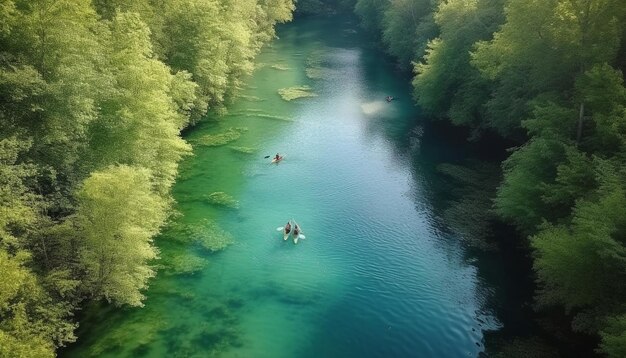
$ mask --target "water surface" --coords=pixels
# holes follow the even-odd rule
[[[186,135],[192,143],[206,135],[220,133],[236,127],[242,137],[221,147],[194,145],[194,156],[184,161],[174,193],[181,216],[175,219],[174,227],[157,240],[165,266],[181,256],[203,269],[181,275],[164,268],[152,282],[144,309],[90,307],[84,314],[78,342],[61,354],[67,357],[99,356],[108,357],[477,357],[483,350],[483,333],[500,327],[486,301],[491,288],[480,279],[476,265],[467,261],[464,248],[435,210],[432,193],[438,184],[432,172],[439,158],[458,149],[424,136],[419,112],[412,105],[409,84],[377,50],[368,48],[351,21],[336,18],[300,20],[279,29],[279,38],[259,56],[255,73],[226,116],[204,123]],[[216,254],[189,240],[205,234],[201,227],[210,227],[210,235],[230,234],[234,243]],[[277,228],[293,217],[302,227],[306,238],[297,244],[284,240]],[[307,85],[316,96],[286,102],[277,93],[280,88]],[[238,201],[237,207],[220,206],[205,200],[213,192],[225,192]],[[263,157],[280,152],[286,158],[276,166]],[[389,104],[385,100],[387,94],[399,98]]]

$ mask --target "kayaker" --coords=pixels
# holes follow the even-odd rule
[[[285,225],[285,229],[284,229],[286,234],[288,234],[291,230],[291,223],[289,222]]]
[[[275,158],[273,158],[277,161],[281,159],[281,158],[279,154],[280,153],[276,153]]]
[[[295,224],[293,235],[297,237],[299,235],[300,231],[300,226],[299,228],[298,224]]]
[[[393,99],[393,97],[391,96],[387,96],[386,98],[387,102],[391,102]]]

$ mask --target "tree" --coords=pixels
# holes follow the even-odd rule
[[[166,216],[166,202],[151,190],[150,171],[142,168],[122,165],[110,167],[92,174],[87,178],[78,194],[79,207],[73,221],[83,239],[80,251],[81,262],[86,272],[85,288],[94,298],[104,298],[119,305],[126,304],[141,307],[143,296],[140,291],[147,287],[147,280],[154,276],[154,270],[148,263],[157,257],[158,252],[152,242],[152,237],[157,234]]]
[[[377,35],[381,33],[384,29],[383,22],[384,13],[391,0],[357,0],[355,6],[355,12],[360,18],[363,27],[368,30]]]
[[[75,340],[73,332],[76,326],[66,321],[70,313],[66,306],[51,299],[42,288],[34,274],[24,266],[30,258],[26,251],[17,251],[15,255],[8,254],[4,248],[0,247],[0,268],[3,278],[0,282],[0,357],[55,357],[54,348]]]
[[[401,66],[408,67],[413,59],[419,59],[424,55],[426,46],[430,38],[436,36],[437,30],[434,24],[433,17],[433,5],[431,0],[392,0],[388,7],[385,11],[382,23],[383,28],[382,33],[383,37],[383,41],[387,46],[388,52],[397,58]]]
[[[419,104],[433,115],[447,117],[455,125],[465,125],[476,129],[486,126],[483,122],[484,112],[482,104],[488,100],[490,82],[482,77],[478,71],[470,64],[470,53],[477,41],[489,39],[503,20],[503,5],[501,0],[484,1],[452,1],[440,3],[435,16],[435,21],[440,30],[439,37],[429,42],[424,62],[415,64],[414,92]]]

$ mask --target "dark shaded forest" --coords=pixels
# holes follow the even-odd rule
[[[470,132],[468,140],[477,141],[494,134],[515,145],[502,165],[502,180],[497,187],[489,209],[498,220],[514,225],[520,234],[521,243],[532,256],[537,285],[535,304],[537,311],[559,311],[570,320],[573,331],[600,337],[597,352],[612,357],[626,357],[626,91],[623,72],[626,68],[626,3],[620,0],[358,0],[353,7],[364,28],[372,33],[405,71],[413,71],[414,98],[419,106],[433,118],[467,128]]]

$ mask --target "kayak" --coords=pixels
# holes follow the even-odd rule
[[[293,222],[293,230],[294,234],[293,236],[294,240],[294,244],[297,244],[300,237],[302,233],[302,230],[300,226],[294,221]],[[297,229],[297,234],[296,232]]]
[[[283,229],[283,238],[285,241],[289,238],[289,234],[290,234],[292,230],[287,228],[286,225]]]
[[[285,156],[279,156],[279,158],[278,159],[274,158],[272,159],[271,163],[277,163],[281,161],[284,157]]]

